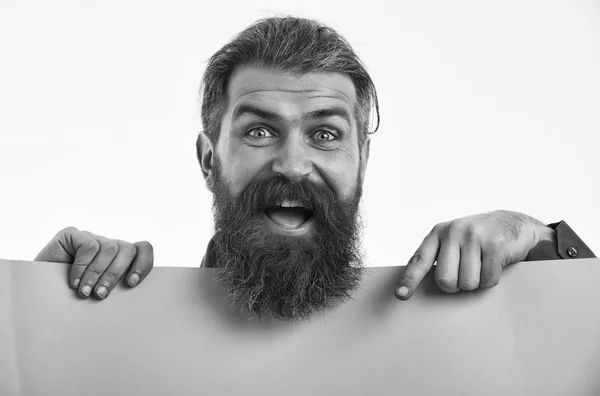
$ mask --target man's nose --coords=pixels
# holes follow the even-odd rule
[[[297,180],[309,175],[312,171],[312,165],[307,150],[306,144],[299,139],[293,138],[288,138],[279,151],[273,163],[273,171],[283,175],[290,180]]]

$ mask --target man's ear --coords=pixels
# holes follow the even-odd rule
[[[368,162],[370,151],[370,144],[371,138],[372,137],[368,136],[365,140],[361,149],[360,171],[360,175],[361,181],[364,181],[364,179]]]
[[[203,176],[205,180],[206,185],[209,191],[213,192],[214,178],[213,166],[214,150],[213,145],[210,139],[203,130],[198,135],[197,139],[196,144],[197,155]]]

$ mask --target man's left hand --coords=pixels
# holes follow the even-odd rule
[[[505,266],[524,260],[531,249],[542,240],[551,240],[553,231],[538,220],[521,213],[501,210],[467,217],[437,224],[425,238],[408,263],[395,291],[396,297],[402,300],[408,300],[436,261],[434,280],[441,290],[450,293],[455,293],[461,290],[471,291],[480,288],[491,288],[499,283],[502,270]]]

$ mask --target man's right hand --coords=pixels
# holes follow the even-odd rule
[[[138,286],[153,268],[153,247],[148,241],[137,242],[132,244],[121,240],[111,239],[96,235],[86,231],[80,231],[74,227],[67,227],[59,232],[42,250],[33,261],[59,262],[72,264],[69,276],[69,285],[78,291],[83,298],[87,298],[93,293],[97,298],[102,299],[108,297],[113,289],[126,274],[126,283],[131,287]]]

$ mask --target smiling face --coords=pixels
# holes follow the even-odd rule
[[[358,204],[368,156],[369,140],[360,147],[355,114],[356,96],[352,80],[341,73],[311,73],[299,75],[252,67],[243,67],[235,70],[228,83],[228,106],[222,120],[220,133],[215,148],[207,138],[203,138],[201,163],[208,187],[215,193],[215,234],[214,241],[218,277],[234,300],[260,316],[265,313],[284,319],[305,318],[312,312],[344,299],[359,282],[361,270],[358,242]]]

